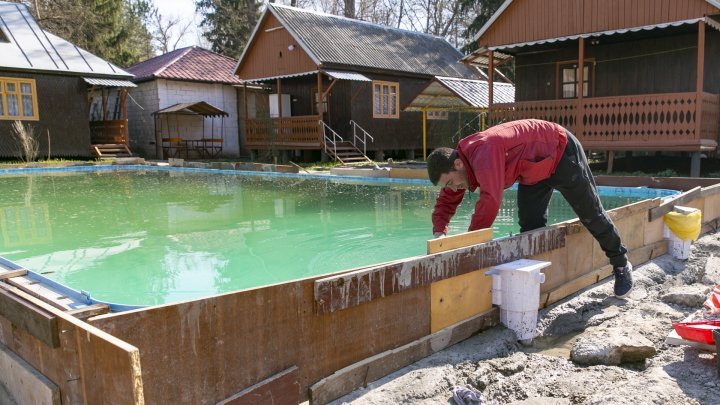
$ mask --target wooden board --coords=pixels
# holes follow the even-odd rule
[[[468,318],[492,309],[492,278],[484,275],[484,269],[431,283],[431,302],[430,321],[432,333]],[[480,230],[434,239],[427,242],[427,248],[428,254],[437,253],[484,242],[492,240],[492,228]]]
[[[331,401],[356,389],[367,386],[367,384],[450,346],[468,338],[479,331],[485,330],[499,323],[499,312],[496,307],[488,311],[397,348],[389,350],[348,366],[319,381],[310,387],[310,396],[312,404],[323,404]]]
[[[410,258],[393,264],[377,266],[320,279],[315,282],[315,307],[318,314],[328,313],[348,308],[405,291],[476,270],[565,247],[565,227],[549,227],[501,239],[433,255]]]
[[[700,197],[701,193],[701,188],[699,186],[665,201],[656,208],[650,209],[649,214],[649,220],[652,221],[661,217],[672,210],[675,205],[686,205],[690,202]]]
[[[0,284],[3,290],[12,293],[19,299],[56,317],[59,333],[59,344],[56,348],[46,345],[22,328],[15,327],[4,317],[0,317],[2,343],[59,387],[62,403],[117,404],[144,404],[143,383],[140,371],[139,354],[137,349],[122,341],[67,314],[45,302],[17,288]]]
[[[430,240],[427,241],[427,254],[432,254],[440,252],[443,252],[457,248],[464,247],[485,242],[492,240],[493,236],[492,228],[483,229]]]
[[[290,405],[299,403],[298,367],[294,366],[256,384],[225,400],[219,401],[216,405],[265,405],[286,404]]]
[[[455,277],[437,282],[431,284],[431,319],[430,324],[432,333],[481,313],[488,311],[492,308],[492,277],[484,274],[486,270],[482,269]]]
[[[59,347],[59,335],[57,317],[39,307],[19,298],[14,294],[8,290],[8,287],[4,283],[0,283],[0,314],[10,321],[14,325],[25,330],[39,340],[50,347]]]
[[[0,395],[0,402],[5,403],[23,404],[44,405],[61,405],[60,392],[59,387],[36,370],[29,364],[7,348],[4,344],[0,344],[0,392],[8,396]]]

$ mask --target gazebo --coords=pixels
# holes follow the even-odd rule
[[[215,158],[222,152],[224,140],[224,117],[230,116],[228,113],[204,101],[180,103],[164,108],[153,113],[154,119],[157,156],[161,159],[168,157],[182,157],[187,158],[191,153],[195,153],[201,158]],[[218,116],[221,120],[219,134],[215,134],[215,120]],[[205,122],[210,117],[210,133],[207,134]]]

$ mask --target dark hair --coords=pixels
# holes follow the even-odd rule
[[[458,157],[457,151],[453,149],[445,147],[435,149],[428,157],[426,161],[429,178],[434,185],[438,184],[441,175],[454,171],[454,162]]]

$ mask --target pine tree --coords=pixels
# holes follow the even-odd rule
[[[196,0],[196,10],[204,15],[200,25],[205,28],[204,37],[210,42],[212,51],[231,57],[238,58],[242,52],[254,28],[257,18],[258,3],[254,0]]]

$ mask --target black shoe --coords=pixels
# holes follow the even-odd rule
[[[615,279],[614,286],[614,293],[617,298],[624,298],[629,295],[633,288],[632,270],[632,266],[629,261],[624,267],[614,267],[613,271]]]

